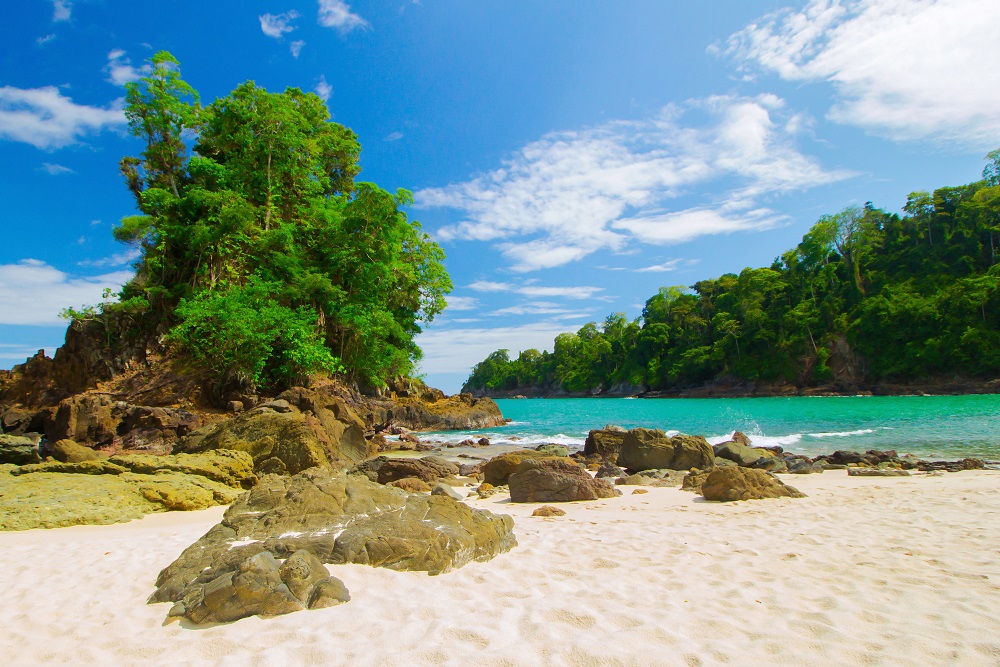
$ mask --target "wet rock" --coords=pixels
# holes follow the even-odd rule
[[[701,487],[703,496],[709,501],[733,501],[785,497],[800,498],[806,496],[794,488],[786,485],[778,479],[765,471],[741,467],[727,467],[713,469],[705,479]]]
[[[8,464],[21,465],[37,463],[41,460],[38,451],[38,439],[30,436],[16,436],[3,433],[0,437],[0,464]]]
[[[489,439],[485,437],[481,437],[477,442],[478,446],[483,447],[489,446],[491,444]]]
[[[407,493],[399,489],[374,483],[360,475],[350,475],[314,468],[291,477],[267,476],[228,509],[223,519],[159,574],[151,602],[184,600],[221,574],[265,550],[279,558],[287,557],[304,548],[323,562],[335,564],[352,563],[437,574],[455,569],[473,560],[485,561],[516,546],[511,517],[493,514],[444,497]]]
[[[716,457],[727,459],[739,465],[747,467],[753,467],[756,462],[763,458],[770,459],[774,459],[774,454],[767,450],[759,448],[748,447],[739,443],[734,441],[717,444],[713,449]]]
[[[705,469],[714,467],[715,453],[703,436],[677,435],[669,438],[663,431],[651,429],[638,428],[627,432],[624,436],[617,463],[633,472],[640,472],[645,470],[666,468],[678,470],[687,470],[691,468]]]
[[[626,430],[618,426],[608,425],[601,429],[591,430],[586,439],[583,452],[585,456],[596,456],[613,463],[616,462]]]
[[[545,460],[523,460],[509,477],[508,482],[512,502],[565,502],[615,497],[621,494],[605,479],[593,479],[586,470],[571,460],[557,458]]]
[[[731,441],[746,447],[753,447],[751,439],[745,434],[739,431],[734,431]]]
[[[562,509],[548,505],[544,505],[534,510],[531,515],[533,517],[548,517],[565,516],[566,512]]]

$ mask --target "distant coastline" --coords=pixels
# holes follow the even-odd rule
[[[927,380],[920,383],[885,383],[863,384],[834,383],[814,386],[800,387],[790,384],[744,381],[736,379],[721,379],[695,387],[681,387],[653,391],[637,386],[620,384],[606,389],[599,387],[589,391],[571,392],[554,386],[522,386],[507,390],[462,388],[478,398],[485,397],[496,399],[535,398],[752,398],[807,396],[910,396],[931,395],[952,396],[1000,393],[1000,378],[985,380],[962,378]]]

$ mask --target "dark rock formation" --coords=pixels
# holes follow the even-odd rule
[[[617,463],[633,472],[640,472],[644,470],[666,468],[678,470],[686,470],[692,468],[706,469],[714,467],[715,453],[703,436],[676,435],[670,438],[661,430],[638,428],[627,432],[623,439]]]
[[[413,494],[371,482],[362,475],[349,475],[315,468],[290,477],[268,475],[230,507],[221,521],[159,574],[152,602],[195,600],[208,583],[265,550],[281,559],[305,549],[327,564],[353,563],[438,574],[460,567],[471,560],[485,561],[516,546],[511,517],[471,508],[448,497]]]
[[[510,475],[508,481],[512,502],[564,502],[615,497],[621,494],[605,479],[593,479],[586,470],[571,460],[557,459],[537,460],[528,459],[521,462]]]
[[[715,469],[708,474],[701,486],[703,496],[709,501],[733,501],[785,497],[800,498],[806,496],[794,488],[786,485],[775,477],[764,471],[741,467],[726,467]]]
[[[519,450],[497,456],[482,464],[481,469],[484,481],[494,486],[507,485],[510,474],[525,460],[535,460],[553,458],[544,453],[533,450]],[[575,465],[571,460],[565,459]]]

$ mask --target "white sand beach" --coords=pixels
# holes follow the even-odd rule
[[[222,517],[223,509],[155,515],[128,524],[0,533],[0,566],[6,603],[0,619],[0,653],[3,664],[312,665],[895,665],[1000,665],[1000,471],[981,471],[903,478],[848,478],[843,470],[818,475],[782,477],[810,497],[722,504],[708,503],[688,492],[659,488],[604,501],[561,504],[567,516],[547,519],[529,517],[536,505],[511,505],[502,495],[469,503],[514,515],[519,547],[487,563],[474,563],[439,577],[352,565],[329,568],[349,587],[353,601],[337,607],[199,629],[164,623],[170,604],[146,605],[157,573]]]

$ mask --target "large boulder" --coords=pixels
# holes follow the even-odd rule
[[[48,440],[54,442],[65,439],[102,445],[111,445],[118,436],[118,427],[128,406],[105,395],[81,394],[66,399],[59,403],[53,418],[45,426],[45,433]]]
[[[635,472],[640,472],[644,470],[667,468],[677,470],[686,470],[692,468],[706,469],[714,467],[715,454],[710,444],[701,436],[679,435],[668,437],[662,430],[638,428],[627,432],[624,436],[616,464]]]
[[[0,434],[0,464],[8,464],[21,465],[37,463],[41,460],[38,451],[38,438],[30,436],[18,436],[6,434]]]
[[[481,471],[484,481],[494,486],[507,485],[509,477],[524,460],[538,460],[554,458],[543,452],[532,450],[518,450],[497,456],[482,464]],[[567,458],[566,461],[575,464],[572,460]]]
[[[457,476],[460,470],[458,465],[436,456],[428,456],[420,458],[397,458],[379,457],[375,461],[381,461],[376,470],[375,477],[376,481],[383,484],[407,478],[416,478],[428,483]]]
[[[438,390],[428,388],[412,381],[396,381],[387,396],[365,398],[362,403],[370,421],[375,424],[400,426],[412,430],[474,430],[502,426],[505,420],[496,402],[489,398],[476,398],[467,392],[447,397]]]
[[[202,586],[194,588],[185,599],[174,606],[169,613],[170,617],[182,616],[196,624],[232,622],[253,615],[271,617],[305,609],[312,609],[330,606],[351,599],[341,580],[330,576],[325,567],[313,554],[305,550],[300,550],[291,555],[280,565],[271,552],[263,551],[243,560],[233,568],[221,573]]]
[[[232,503],[255,480],[250,457],[242,452],[219,451],[196,455],[165,456],[133,455],[77,462],[49,462],[0,470],[0,530],[19,530],[87,524],[105,524],[129,521],[153,512],[202,509],[216,505]]]
[[[321,417],[305,414],[297,410],[284,413],[261,407],[219,423],[195,431],[174,448],[175,452],[201,452],[224,449],[246,452],[251,455],[257,473],[294,474],[313,467],[343,467],[366,459],[369,454],[368,444],[358,424],[338,421],[330,410]]]
[[[591,430],[586,439],[583,452],[585,456],[596,456],[613,463],[617,460],[622,444],[627,429],[616,426],[609,425],[601,429]]]
[[[511,502],[565,502],[615,497],[622,494],[606,479],[595,479],[580,465],[568,459],[550,459],[536,460],[528,459],[521,462],[508,478]]]
[[[715,501],[734,501],[785,497],[798,498],[806,496],[793,487],[788,486],[772,475],[762,470],[738,467],[718,467],[708,474],[701,486],[701,491],[706,500]]]
[[[224,518],[159,574],[150,602],[183,601],[186,606],[203,594],[205,585],[255,555],[267,551],[280,560],[304,548],[325,563],[339,564],[352,563],[437,574],[453,570],[471,561],[485,561],[516,546],[511,517],[474,509],[449,497],[407,493],[394,487],[378,485],[361,475],[349,475],[316,468],[288,477],[268,475],[227,510]]]

